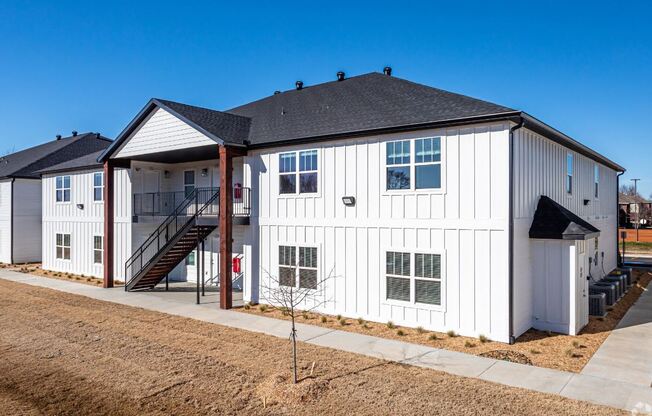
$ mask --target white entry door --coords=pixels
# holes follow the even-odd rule
[[[143,193],[142,210],[146,213],[156,213],[160,211],[160,198],[158,194],[160,190],[159,176],[159,172],[157,171],[146,170],[143,175]]]
[[[578,331],[588,324],[589,318],[589,282],[587,279],[587,270],[588,266],[586,263],[586,248],[585,250],[586,243],[583,241],[578,241],[577,244],[576,280],[576,327]]]

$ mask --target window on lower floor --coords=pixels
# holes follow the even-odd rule
[[[441,268],[441,254],[387,251],[386,256],[386,299],[391,300],[421,304],[441,306],[441,287],[442,283]]]
[[[93,252],[94,264],[102,264],[103,262],[103,237],[101,236],[94,236],[93,240],[94,240]]]
[[[71,250],[71,238],[70,234],[56,233],[56,259],[70,260]]]
[[[190,266],[195,266],[196,262],[196,254],[193,250],[186,258],[185,261],[185,265]]]
[[[279,246],[279,286],[296,287],[303,289],[317,289],[318,283],[318,256],[316,247],[292,246]]]

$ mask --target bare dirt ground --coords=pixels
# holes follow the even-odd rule
[[[290,343],[286,340],[120,305],[36,287],[0,280],[0,414],[113,415],[169,414],[180,415],[209,414],[368,414],[453,414],[511,414],[515,415],[626,414],[620,411],[563,398],[383,361],[300,343],[300,363],[304,377],[315,362],[314,378],[305,379],[295,388],[285,381],[290,372]]]
[[[580,372],[629,309],[636,301],[652,279],[652,273],[644,270],[635,270],[633,276],[636,282],[624,297],[611,307],[605,318],[590,317],[589,323],[578,336],[572,336],[535,330],[531,329],[518,338],[515,344],[511,345],[473,338],[458,336],[451,337],[447,334],[402,327],[389,327],[384,324],[311,313],[299,316],[298,322],[393,339],[472,354],[489,356],[495,358],[565,371]],[[239,309],[244,312],[263,315],[280,319],[290,319],[284,311],[265,305]]]

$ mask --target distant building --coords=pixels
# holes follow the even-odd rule
[[[630,195],[622,193],[619,193],[619,227],[628,228],[634,227],[637,220],[637,211],[638,213],[638,219],[642,226],[650,226],[652,223],[652,201],[646,199],[638,195]]]

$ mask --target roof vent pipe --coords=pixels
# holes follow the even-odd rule
[[[303,87],[303,82],[301,81],[296,81],[295,86],[296,86],[296,90],[301,90]]]
[[[384,66],[383,72],[385,75],[390,76],[392,75],[392,68],[388,66],[386,66],[385,68]]]
[[[78,135],[78,132],[74,130],[72,132],[72,136],[75,137]]]
[[[345,73],[343,71],[339,71],[338,73],[337,71],[337,81],[343,81],[345,78]]]
[[[59,134],[56,135],[56,140],[61,140],[62,136]]]
[[[282,92],[278,90],[276,90],[275,92],[274,90],[274,95],[280,94]]]

